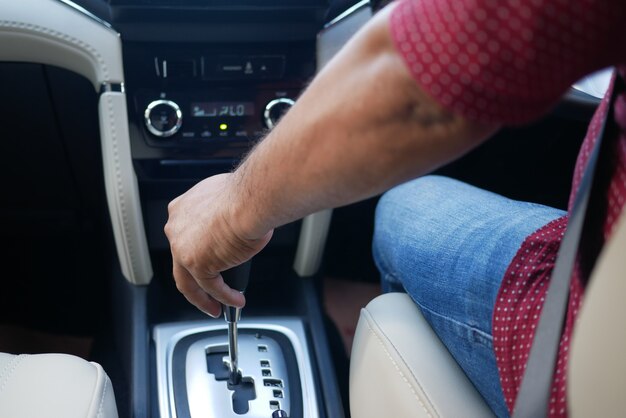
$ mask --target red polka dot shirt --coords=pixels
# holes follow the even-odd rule
[[[586,74],[613,65],[626,77],[626,0],[402,0],[392,13],[391,29],[394,42],[416,82],[443,106],[470,119],[506,125],[519,125],[538,119],[554,106],[570,86]],[[561,239],[568,222],[565,216],[546,225],[526,238],[508,267],[496,300],[492,324],[493,342],[503,392],[509,411],[513,409]],[[626,196],[626,93],[620,91],[611,116],[619,129],[606,137],[608,152],[601,156],[595,183],[601,195],[589,203],[588,218],[593,220],[591,228],[585,230],[570,286],[570,297],[565,327],[562,334],[554,377],[549,413],[551,417],[567,417],[566,380],[569,343],[577,314],[583,300],[584,288],[596,257],[604,242],[610,238],[613,228],[623,209]],[[577,160],[570,199],[570,210],[591,150],[608,109],[611,87],[591,122]]]

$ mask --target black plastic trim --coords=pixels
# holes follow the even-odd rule
[[[150,355],[147,310],[147,286],[140,286],[128,282],[119,270],[114,278],[113,295],[113,301],[115,320],[115,336],[117,349],[121,354],[122,369],[127,373],[126,377],[129,383],[129,402],[128,409],[118,407],[120,418],[129,417],[149,417],[150,404]]]
[[[312,346],[319,373],[320,387],[323,400],[320,404],[324,405],[326,417],[341,418],[345,417],[345,413],[336,376],[334,372],[335,369],[329,349],[329,343],[326,334],[321,306],[313,282],[312,278],[302,279],[303,290],[311,334]]]

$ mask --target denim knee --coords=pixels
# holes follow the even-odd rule
[[[430,197],[443,189],[444,184],[452,180],[439,176],[432,175],[419,178],[397,186],[386,192],[379,201],[375,213],[375,222],[372,249],[374,261],[381,275],[382,287],[384,292],[397,291],[403,291],[401,267],[397,265],[398,258],[402,258],[402,236],[411,235],[412,255],[423,259],[432,249],[428,244],[426,236],[417,233],[413,234],[408,230],[420,230],[419,220],[424,218],[420,212],[432,210],[428,203]],[[421,236],[423,243],[416,242]]]

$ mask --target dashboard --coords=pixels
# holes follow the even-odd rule
[[[245,1],[149,0],[81,0],[79,4],[113,26],[120,34],[123,45],[123,57],[132,133],[133,157],[138,159],[157,158],[191,159],[196,158],[222,160],[235,159],[277,121],[283,112],[291,106],[303,87],[315,72],[315,38],[325,19],[328,7],[327,2],[318,0]]]

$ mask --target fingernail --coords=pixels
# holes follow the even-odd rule
[[[221,316],[221,312],[218,314],[213,314],[207,311],[202,310],[202,312],[211,317],[215,319],[219,318]]]

